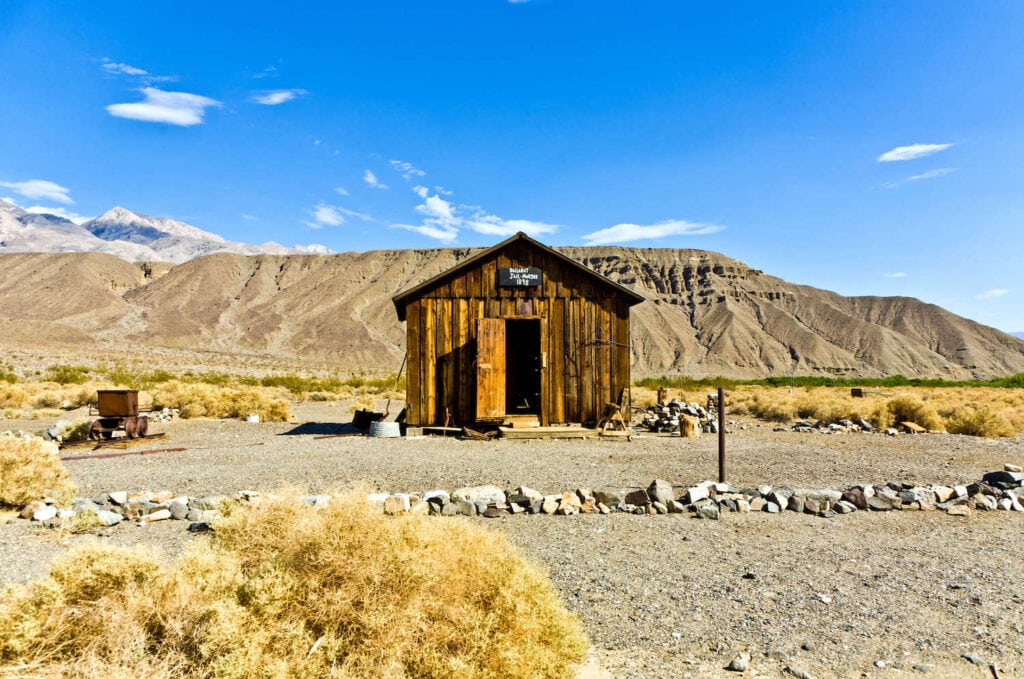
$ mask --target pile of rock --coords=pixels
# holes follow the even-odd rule
[[[773,431],[790,431],[800,433],[847,433],[872,432],[877,431],[870,423],[863,419],[852,421],[848,419],[842,419],[835,422],[804,420],[799,420],[788,426],[779,425],[775,427]]]
[[[640,418],[639,426],[653,432],[669,433],[679,431],[681,419],[687,417],[695,419],[700,430],[706,433],[717,433],[718,429],[717,412],[717,394],[709,394],[707,408],[697,404],[689,404],[673,399],[665,403],[661,403],[650,406],[644,410]]]
[[[842,433],[871,433],[880,432],[890,436],[896,436],[902,433],[909,434],[918,434],[929,433],[926,428],[916,423],[907,421],[898,423],[898,427],[889,427],[882,430],[877,429],[867,421],[863,419],[855,421],[847,419],[841,419],[834,422],[825,421],[799,420],[788,426],[780,425],[774,427],[773,431],[784,432],[837,434]]]

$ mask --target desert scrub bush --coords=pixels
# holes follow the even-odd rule
[[[83,366],[75,366],[60,364],[48,366],[45,373],[45,379],[49,381],[64,385],[69,384],[82,384],[89,380],[88,373],[90,368]]]
[[[44,497],[52,497],[60,504],[67,504],[74,496],[76,488],[59,457],[56,444],[34,437],[17,437],[0,433],[0,506],[22,507]]]
[[[29,406],[31,396],[27,386],[20,384],[14,384],[0,383],[0,407],[20,409]]]
[[[984,406],[973,408],[966,407],[956,410],[946,421],[945,428],[949,433],[992,438],[1015,436],[1016,430],[1006,418]]]
[[[256,387],[224,387],[205,384],[195,384],[172,380],[153,387],[152,398],[154,408],[178,408],[181,418],[207,417],[212,418],[243,418],[257,413],[263,421],[287,421],[291,414],[289,401],[281,397],[282,390]]]
[[[192,543],[178,566],[162,568],[150,553],[96,544],[80,548],[54,564],[49,578],[11,590],[0,605],[0,669],[16,667],[25,674],[73,676],[283,677],[426,677],[467,678],[568,677],[588,647],[578,619],[567,611],[544,574],[523,559],[502,535],[466,521],[413,516],[388,517],[351,493],[318,510],[293,499],[277,499],[233,511],[219,523],[210,541]]]
[[[877,407],[870,417],[871,423],[876,427],[882,429],[892,427],[906,421],[915,423],[929,430],[943,430],[943,422],[933,406],[914,396],[899,396],[888,400]]]

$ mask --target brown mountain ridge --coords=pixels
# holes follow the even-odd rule
[[[330,255],[211,255],[179,264],[131,263],[103,253],[0,254],[0,338],[20,345],[43,342],[71,347],[159,347],[283,358],[344,369],[396,370],[404,352],[404,331],[389,300],[394,294],[454,265],[475,252],[470,249],[390,250]],[[632,310],[634,375],[668,374],[743,377],[796,374],[805,375],[942,377],[952,379],[982,379],[1024,372],[1024,341],[909,297],[850,297],[778,279],[720,254],[701,250],[610,247],[565,247],[562,252],[648,298]]]

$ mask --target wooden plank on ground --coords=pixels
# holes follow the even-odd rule
[[[551,426],[553,427],[534,427],[522,428],[500,427],[501,438],[513,440],[534,439],[586,439],[598,437],[598,430],[579,427]]]

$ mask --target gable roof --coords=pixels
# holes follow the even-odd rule
[[[482,251],[471,257],[413,287],[399,293],[392,298],[400,321],[405,321],[405,308],[409,299],[414,297],[420,292],[431,287],[445,278],[473,265],[516,241],[524,241],[553,257],[613,288],[627,297],[631,306],[646,300],[643,296],[631,289],[618,283],[554,249],[535,240],[523,232],[518,232],[510,238]]]

